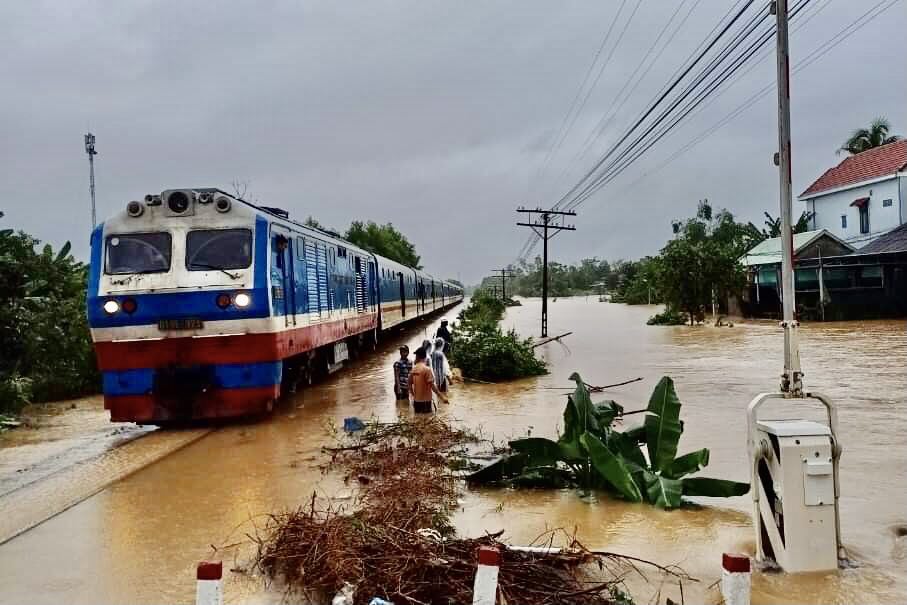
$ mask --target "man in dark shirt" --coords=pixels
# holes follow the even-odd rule
[[[444,346],[443,353],[449,358],[451,346],[453,341],[451,332],[448,328],[448,322],[446,318],[442,318],[440,327],[436,331],[435,338],[439,337],[444,339]]]
[[[409,401],[409,376],[412,370],[413,364],[408,358],[409,352],[409,348],[406,345],[399,347],[400,357],[393,365],[394,373],[394,389],[397,401]]]

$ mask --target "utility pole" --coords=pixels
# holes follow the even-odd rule
[[[95,149],[95,136],[90,132],[84,135],[85,150],[88,155],[90,167],[90,187],[91,209],[90,207],[92,230],[96,227],[96,215],[95,187],[94,164],[94,157],[97,153]]]
[[[543,241],[543,259],[542,302],[541,337],[547,337],[547,303],[548,281],[548,240],[560,231],[575,231],[575,227],[571,225],[555,224],[551,222],[552,217],[576,216],[576,213],[571,211],[543,210],[539,208],[531,209],[520,207],[516,212],[528,214],[528,222],[517,222],[518,226],[530,227]],[[535,219],[532,214],[538,215]],[[549,236],[549,230],[552,232]]]
[[[783,319],[781,325],[784,331],[784,370],[781,380],[781,391],[788,397],[803,397],[802,375],[799,356],[799,324],[795,317],[795,302],[792,221],[792,201],[790,123],[790,96],[788,22],[788,0],[775,0],[771,6],[776,16],[778,115],[778,152],[775,156],[775,162],[779,169],[782,261],[782,303]]]
[[[493,269],[492,271],[501,273],[501,278],[502,282],[501,286],[502,296],[502,300],[506,300],[506,281],[507,277],[513,277],[511,270],[504,268],[499,269]]]

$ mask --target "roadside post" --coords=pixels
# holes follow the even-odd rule
[[[223,605],[222,574],[222,561],[213,562],[203,561],[198,564],[197,569],[197,578],[196,605]]]
[[[750,560],[748,556],[741,554],[723,553],[722,558],[722,576],[720,584],[722,597],[725,605],[750,605],[751,589],[751,571]]]
[[[489,546],[480,546],[477,552],[478,562],[474,583],[473,605],[495,605],[496,601],[499,569],[501,561],[501,553],[498,548]]]
[[[778,113],[778,151],[775,155],[775,163],[779,168],[782,262],[781,274],[784,342],[784,362],[779,391],[758,394],[747,407],[747,447],[750,460],[751,487],[757,561],[772,559],[787,572],[820,571],[838,568],[847,557],[841,541],[839,506],[840,490],[838,467],[842,449],[837,437],[837,415],[835,403],[821,393],[804,391],[799,354],[799,324],[796,317],[792,222],[790,94],[788,31],[788,0],[773,0],[771,10],[776,18]],[[802,403],[816,400],[824,406],[827,414],[827,424],[801,420],[759,420],[758,410],[766,402],[774,399]]]

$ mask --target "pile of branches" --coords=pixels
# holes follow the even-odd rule
[[[326,600],[346,586],[353,586],[354,603],[365,603],[377,596],[397,604],[471,603],[478,546],[498,546],[504,555],[499,574],[500,602],[525,604],[582,603],[613,603],[629,560],[611,553],[593,553],[571,538],[566,548],[537,553],[508,550],[499,540],[503,531],[474,539],[457,538],[449,520],[457,504],[459,484],[448,468],[451,456],[461,455],[468,445],[477,441],[476,436],[454,429],[444,421],[435,417],[372,425],[355,441],[324,450],[331,456],[326,468],[344,473],[345,480],[359,487],[359,496],[353,510],[317,503],[314,493],[310,504],[295,511],[273,516],[253,538],[259,546],[255,565],[269,579],[283,581],[291,592],[301,593],[314,602]],[[608,580],[592,580],[589,573],[607,571]],[[552,543],[555,532],[547,532],[540,541]]]

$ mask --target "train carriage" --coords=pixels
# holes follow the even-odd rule
[[[377,341],[381,330],[453,304],[463,297],[454,284],[444,284],[450,293],[445,302],[428,304],[424,296],[426,275],[368,252],[330,234],[294,222],[280,209],[256,206],[216,189],[175,189],[128,203],[127,208],[96,228],[92,234],[87,312],[103,382],[105,402],[113,420],[157,424],[181,420],[245,416],[269,411],[282,389],[336,370],[354,351]]]

